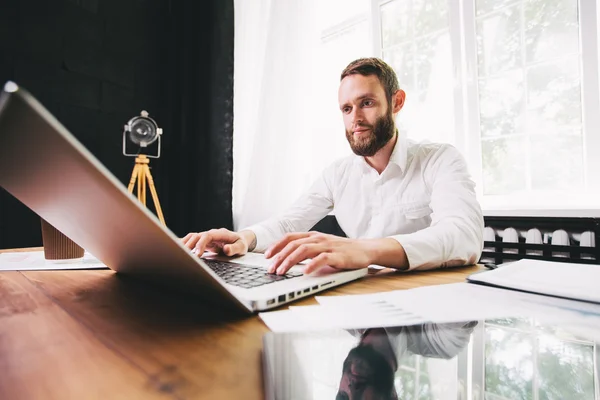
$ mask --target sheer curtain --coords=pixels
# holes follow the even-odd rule
[[[233,210],[234,228],[239,229],[272,216],[288,207],[310,184],[314,176],[305,168],[297,168],[302,164],[311,162],[311,153],[319,134],[317,127],[315,110],[318,106],[317,78],[319,31],[314,19],[316,0],[263,0],[257,1],[235,0],[234,94],[233,187]]]

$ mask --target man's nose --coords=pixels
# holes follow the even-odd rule
[[[352,122],[353,126],[362,124],[364,121],[364,114],[359,110],[355,110],[352,115]]]

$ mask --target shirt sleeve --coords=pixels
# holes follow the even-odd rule
[[[451,145],[443,145],[427,159],[423,168],[424,179],[431,191],[431,199],[430,206],[433,212],[431,225],[424,229],[413,233],[391,236],[403,246],[409,262],[409,270],[422,270],[435,268],[474,264],[479,260],[483,246],[483,233],[484,225],[482,211],[475,194],[475,185],[468,172],[466,162],[458,150]]]
[[[298,232],[306,232],[329,213],[333,208],[333,197],[331,187],[332,182],[335,177],[336,166],[333,165],[323,171],[321,175],[305,193],[296,200],[292,206],[281,215],[243,229],[255,232],[257,242],[253,252],[264,252],[270,245],[279,240],[287,233]]]
[[[469,322],[446,323],[442,324],[428,323],[420,325],[410,326],[405,328],[407,348],[411,353],[430,358],[435,358],[450,359],[456,356],[467,346],[470,341],[472,333],[478,321],[471,321]]]

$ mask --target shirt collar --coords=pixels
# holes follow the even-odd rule
[[[406,169],[407,159],[407,149],[408,141],[407,143],[406,133],[399,130],[397,130],[397,140],[393,150],[390,156],[390,162],[396,164],[400,169],[403,175]],[[373,168],[368,164],[363,156],[356,156],[355,161],[365,169],[369,171]]]
[[[397,134],[398,137],[390,158],[390,162],[396,163],[401,170],[403,174],[406,168],[407,160],[407,145],[408,145],[406,137],[406,133],[399,130],[398,129]]]

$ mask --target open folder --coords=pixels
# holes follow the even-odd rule
[[[553,262],[527,259],[523,259],[487,272],[472,274],[467,278],[469,282],[508,289],[577,300],[600,303],[600,265]]]

